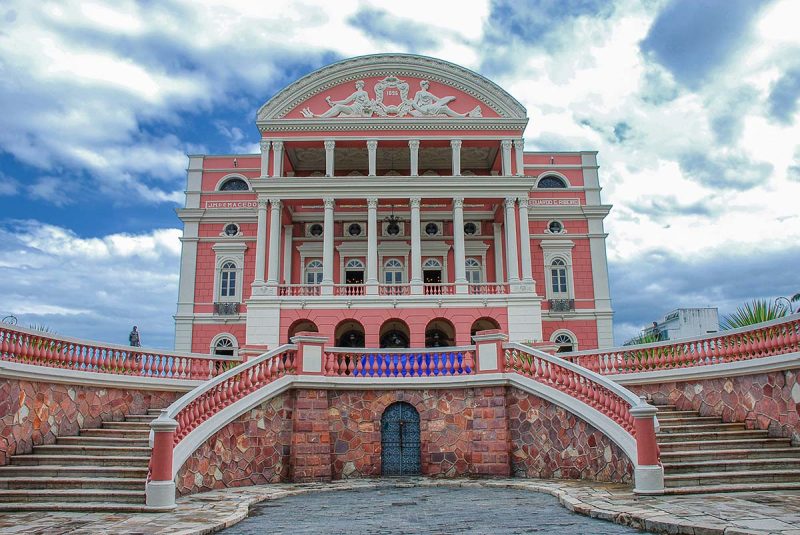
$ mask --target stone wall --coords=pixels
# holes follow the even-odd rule
[[[104,421],[122,421],[125,414],[143,414],[150,408],[165,408],[177,398],[176,393],[166,392],[131,390],[25,381],[0,378],[0,465],[7,464],[12,455],[30,453],[34,445],[53,444],[58,436],[76,436],[80,429],[98,427]]]
[[[679,409],[699,411],[703,416],[717,416],[728,422],[745,422],[749,428],[770,430],[770,436],[791,438],[794,444],[800,444],[800,370],[796,369],[759,374],[726,378],[715,378],[696,381],[670,382],[642,385],[624,385],[638,394],[651,396],[656,404],[674,403]]]

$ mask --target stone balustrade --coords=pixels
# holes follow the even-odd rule
[[[326,349],[324,371],[326,376],[343,377],[363,377],[374,378],[397,377],[429,377],[469,375],[474,374],[474,347],[470,346],[465,348],[456,347],[452,348],[413,350],[408,349],[388,350],[362,349]]]

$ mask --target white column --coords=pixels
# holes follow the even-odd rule
[[[465,265],[464,221],[463,212],[463,198],[458,197],[453,199],[453,212],[454,244],[455,280],[457,293],[468,293]]]
[[[333,198],[324,198],[324,205],[323,238],[323,273],[321,293],[324,295],[333,295],[333,277],[334,237],[334,206],[335,202]]]
[[[368,174],[370,176],[376,176],[376,153],[378,144],[378,140],[367,140],[368,156],[368,163],[369,167]]]
[[[268,171],[269,163],[270,141],[266,140],[260,140],[261,158],[261,165],[260,178],[267,178],[269,175]]]
[[[455,140],[450,141],[452,152],[452,176],[461,176],[461,150],[462,140]]]
[[[283,272],[284,274],[283,279],[286,284],[291,284],[292,282],[293,243],[293,225],[289,224],[284,226],[284,253]]]
[[[279,199],[270,199],[270,222],[269,243],[268,270],[267,281],[268,285],[274,286],[278,285],[280,260],[281,224],[281,212],[282,204]]]
[[[502,158],[502,175],[507,176],[511,175],[511,156],[512,140],[501,140]]]
[[[334,177],[334,158],[335,140],[325,140],[324,145],[326,157],[326,169],[325,173],[327,177]]]
[[[525,290],[531,292],[535,292],[532,274],[532,267],[530,241],[530,236],[528,210],[528,197],[518,199],[519,205],[520,239],[520,253],[522,268],[522,281],[526,287]]]
[[[506,261],[509,284],[519,284],[519,275],[517,251],[516,223],[515,210],[516,198],[510,197],[505,199],[505,218],[504,222],[506,241]]]
[[[423,288],[421,250],[420,210],[421,199],[418,197],[410,198],[411,217],[411,294],[423,294]]]
[[[524,147],[524,139],[520,138],[521,139],[514,140],[514,144],[516,164],[516,176],[524,176],[524,163],[523,159]]]
[[[493,223],[494,239],[493,243],[494,247],[495,278],[495,282],[502,283],[505,281],[503,265],[503,250],[501,230],[502,223]]]
[[[419,168],[418,161],[420,141],[413,139],[408,142],[410,150],[410,176],[419,176]]]
[[[272,177],[281,177],[283,169],[283,141],[273,141],[272,144],[273,150],[273,170]]]
[[[259,198],[257,202],[257,216],[258,214],[257,224],[256,262],[254,284],[258,285],[264,283],[265,275],[266,245],[267,221],[267,199]]]
[[[378,231],[377,214],[378,198],[367,198],[368,212],[368,243],[367,266],[367,293],[375,296],[378,292],[378,264],[377,243]]]

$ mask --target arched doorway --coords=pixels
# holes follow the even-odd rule
[[[313,321],[306,319],[301,319],[293,322],[288,331],[288,340],[291,341],[291,338],[295,336],[298,332],[319,332],[317,325]]]
[[[382,326],[379,333],[380,337],[380,348],[385,348],[389,349],[396,348],[408,348],[410,344],[410,331],[406,323],[401,320],[395,319],[386,321]]]
[[[338,324],[334,332],[335,343],[336,347],[355,348],[365,348],[365,331],[363,326],[360,322],[350,319],[342,321]]]
[[[420,422],[419,412],[410,404],[405,402],[396,402],[387,407],[381,418],[381,455],[382,467],[381,472],[383,476],[396,476],[419,475],[421,471],[420,455],[421,449]]]
[[[455,345],[455,329],[453,325],[449,320],[442,318],[436,318],[428,323],[425,332],[425,348],[450,347]]]
[[[470,332],[470,336],[474,336],[477,332],[485,330],[490,330],[499,329],[500,327],[498,322],[492,318],[487,317],[483,317],[474,321],[471,327]]]

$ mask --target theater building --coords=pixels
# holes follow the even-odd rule
[[[603,221],[611,207],[601,203],[596,152],[525,152],[523,135],[529,121],[525,107],[495,83],[465,68],[433,58],[399,54],[379,54],[345,60],[317,70],[284,88],[258,110],[256,124],[260,133],[260,154],[192,155],[189,160],[185,207],[177,211],[184,225],[176,329],[176,350],[251,355],[287,342],[297,331],[317,331],[338,347],[432,347],[469,345],[475,331],[500,328],[512,341],[551,342],[563,350],[612,346],[612,322]]]

